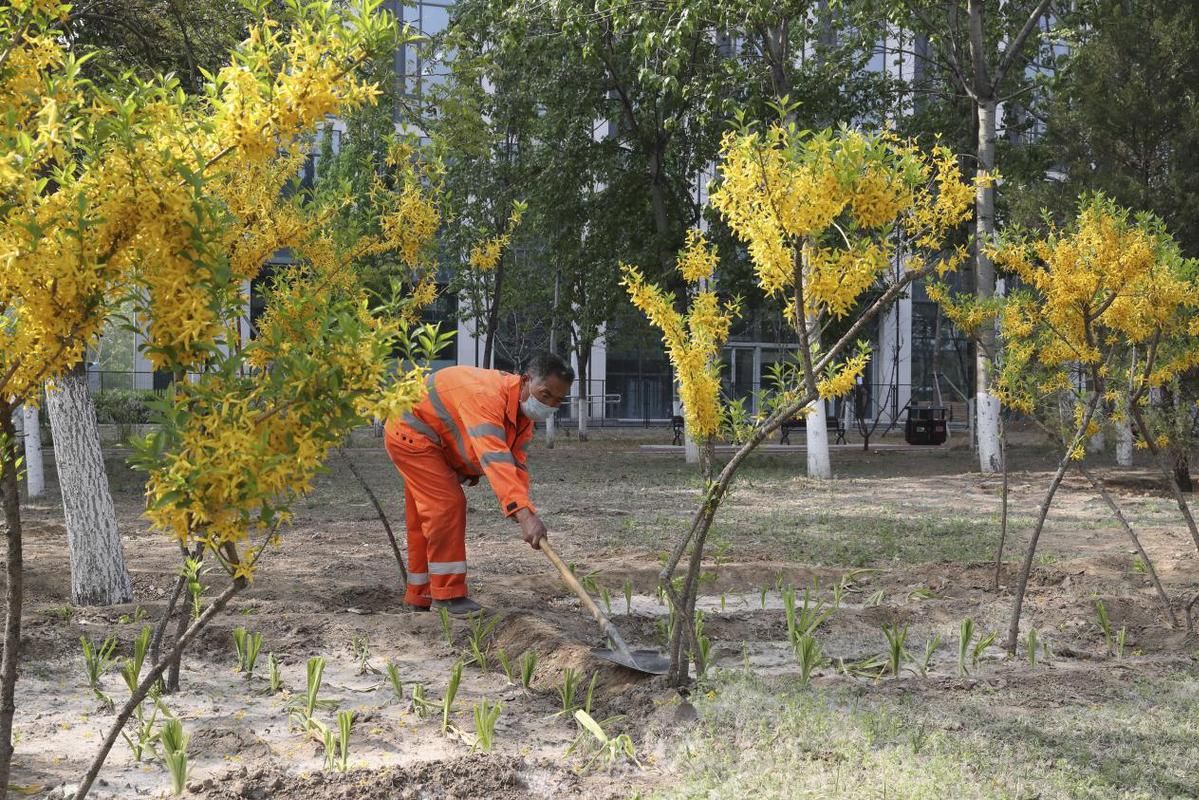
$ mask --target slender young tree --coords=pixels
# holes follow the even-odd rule
[[[876,44],[877,28],[858,30],[842,22],[851,16],[845,9],[831,10],[826,3],[813,0],[760,0],[748,3],[734,2],[723,6],[736,29],[743,32],[755,46],[744,49],[760,58],[757,70],[765,74],[766,93],[765,114],[783,106],[787,122],[795,124],[801,122],[823,126],[854,122],[871,116],[870,108],[858,103],[847,103],[835,112],[817,100],[811,109],[806,108],[809,93],[813,92],[817,74],[837,93],[849,96],[852,83],[873,80],[859,68]],[[825,399],[817,397],[805,421],[807,473],[810,478],[832,479]],[[824,320],[818,315],[806,319],[803,336],[818,349]],[[878,99],[886,98],[885,80],[873,81],[867,94]],[[819,119],[823,116],[835,116],[835,119]]]
[[[1086,457],[1086,441],[1102,429],[1108,406],[1130,409],[1135,417],[1148,389],[1168,382],[1199,359],[1194,349],[1195,311],[1199,305],[1194,264],[1185,260],[1159,220],[1147,214],[1134,215],[1103,196],[1083,198],[1076,221],[1066,229],[1053,229],[1042,238],[1025,239],[1014,234],[992,251],[996,262],[1020,278],[1024,288],[1001,300],[950,300],[941,288],[931,293],[943,303],[947,313],[963,330],[993,329],[997,320],[1004,342],[1004,357],[995,387],[1004,403],[1023,413],[1039,416],[1061,446],[1060,460],[1043,497],[1017,579],[1007,641],[1008,653],[1016,652],[1024,598],[1036,550],[1051,506],[1066,472]],[[1133,347],[1147,354],[1136,374],[1120,367]],[[1131,526],[1121,525],[1143,552]],[[1100,491],[1104,501],[1112,507],[1111,497]],[[1130,398],[1123,408],[1118,401],[1122,395]],[[1094,485],[1086,470],[1078,471]]]
[[[785,119],[761,131],[749,125],[724,136],[718,182],[710,201],[749,251],[761,292],[785,297],[790,304],[789,319],[799,335],[795,359],[773,403],[761,415],[732,426],[741,446],[722,470],[707,483],[701,503],[686,533],[679,538],[659,577],[676,613],[671,642],[672,681],[686,682],[691,658],[703,672],[702,649],[693,640],[694,607],[706,538],[719,507],[745,458],[784,422],[819,399],[848,394],[870,357],[863,345],[848,353],[866,325],[916,279],[953,268],[966,256],[962,248],[939,254],[947,236],[968,216],[973,188],[962,181],[955,157],[942,148],[927,156],[890,136],[862,134],[848,129],[808,132]],[[857,308],[860,296],[884,280],[885,288],[832,345],[817,350],[806,333],[805,319],[814,314],[846,315]],[[672,346],[670,352],[688,394],[709,398],[700,408],[719,408],[707,365],[699,362],[688,349]],[[907,271],[886,283],[895,244],[891,231],[896,225],[904,230],[913,248]],[[670,316],[659,309],[648,314],[669,342],[682,338]],[[689,545],[692,551],[681,592],[674,586],[673,573]],[[636,274],[629,283],[639,306],[654,308],[641,297]]]
[[[996,181],[984,179],[997,174],[996,151],[1000,105],[1029,91],[1024,70],[1040,40],[1052,0],[1027,0],[1023,2],[989,3],[984,0],[911,0],[895,6],[897,23],[914,28],[925,37],[955,85],[970,98],[976,118],[976,173],[979,178],[975,203],[975,294],[984,303],[995,294],[996,282],[995,266],[989,254],[996,236]],[[994,330],[978,331],[979,346],[975,362],[975,427],[981,471],[988,474],[1000,472],[999,401],[992,389],[996,338]]]

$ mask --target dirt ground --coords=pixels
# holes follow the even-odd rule
[[[163,700],[191,736],[189,794],[205,798],[617,798],[676,794],[689,733],[698,724],[696,706],[664,684],[592,657],[599,632],[544,559],[521,542],[485,484],[469,490],[468,554],[472,594],[498,619],[488,645],[489,671],[466,665],[449,735],[441,735],[439,713],[421,718],[409,699],[397,700],[378,669],[395,663],[410,695],[415,683],[439,703],[453,663],[466,657],[469,623],[456,621],[448,644],[436,615],[405,612],[395,564],[374,510],[338,455],[311,495],[297,502],[280,551],[266,554],[254,584],[205,632],[184,658],[181,691]],[[808,481],[802,452],[772,452],[751,461],[714,529],[700,604],[718,670],[745,670],[781,686],[792,685],[799,668],[787,642],[781,589],[814,587],[830,603],[832,586],[845,585],[838,608],[818,632],[826,662],[815,678],[817,688],[849,687],[866,697],[915,696],[926,708],[965,694],[988,692],[997,714],[1028,715],[1047,706],[1083,708],[1103,701],[1133,679],[1195,672],[1195,639],[1169,627],[1129,540],[1083,481],[1068,478],[1049,517],[1028,596],[1024,629],[1035,627],[1046,649],[1038,667],[990,648],[969,677],[957,674],[956,640],[959,621],[969,615],[980,631],[1004,631],[1011,604],[1007,567],[994,590],[991,560],[999,532],[1000,480],[977,474],[970,452],[958,447],[835,451],[833,482]],[[86,686],[78,638],[118,634],[122,655],[139,629],[160,617],[178,567],[178,547],[140,520],[140,477],[125,468],[121,448],[112,448],[108,464],[137,598],[126,607],[71,608],[65,535],[55,486],[46,501],[25,505],[27,582],[24,657],[19,684],[14,783],[33,796],[64,797],[79,779],[113,717]],[[592,441],[533,447],[534,498],[562,555],[607,592],[615,622],[635,645],[660,646],[667,612],[655,592],[659,562],[694,510],[701,484],[679,454],[643,450],[641,445],[669,442],[667,430],[595,431]],[[1145,544],[1177,606],[1199,591],[1199,560],[1165,488],[1148,468],[1110,469],[1094,462]],[[323,747],[290,726],[286,705],[303,691],[306,660],[319,655],[328,659],[321,697],[356,712],[346,773],[324,769]],[[563,755],[580,734],[556,692],[569,669],[596,683],[592,713],[610,733],[629,733],[640,765],[623,758],[610,769],[581,771],[585,755]],[[1052,467],[1052,456],[1031,438],[1013,449],[1008,566],[1021,553]],[[906,625],[915,659],[935,635],[943,640],[921,675],[871,680],[837,669],[884,650],[883,623]],[[169,777],[158,758],[136,762],[122,741],[114,748],[92,797],[159,797],[169,793]],[[346,453],[372,485],[402,537],[402,484],[377,441],[365,432]],[[475,752],[471,706],[481,699],[503,702],[494,751]],[[264,634],[262,653],[253,680],[237,675],[231,629],[239,626]],[[539,655],[531,690],[507,679],[497,664],[501,650],[514,665],[527,650]],[[1102,600],[1115,630],[1125,630],[1124,658],[1111,658],[1096,619],[1095,599]],[[267,652],[280,658],[285,692],[271,695],[266,686]],[[101,686],[119,705],[128,693],[114,668]],[[367,643],[367,671],[361,670],[362,640]],[[317,713],[335,728],[333,709]],[[224,582],[213,572],[211,597]]]

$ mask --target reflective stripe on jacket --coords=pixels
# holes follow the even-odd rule
[[[401,419],[406,426],[441,447],[448,463],[461,474],[472,476],[486,476],[499,501],[504,514],[510,516],[521,508],[535,510],[529,500],[529,479],[527,467],[527,447],[533,436],[533,426],[530,420],[519,414],[520,392],[520,376],[498,371],[465,366],[452,366],[433,373],[428,380],[426,397]]]

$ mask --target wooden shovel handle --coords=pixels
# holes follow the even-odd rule
[[[579,598],[583,605],[595,619],[603,632],[610,640],[615,649],[631,663],[636,663],[627,645],[619,632],[602,611],[598,607],[592,598],[569,569],[549,543],[548,538],[543,538],[539,541],[541,549],[557,569],[563,581]]]

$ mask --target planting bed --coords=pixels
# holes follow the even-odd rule
[[[180,692],[163,700],[191,736],[191,796],[210,798],[472,798],[685,796],[878,797],[888,781],[894,796],[1196,796],[1196,746],[1183,729],[1114,744],[1092,731],[1119,730],[1138,707],[1149,730],[1193,725],[1199,697],[1191,637],[1167,627],[1126,537],[1082,484],[1067,482],[1046,530],[1026,606],[1026,624],[1039,632],[1038,661],[1006,661],[997,643],[963,676],[957,661],[958,623],[970,616],[979,634],[1007,629],[1009,569],[995,591],[990,560],[998,534],[999,480],[970,473],[971,456],[960,450],[835,454],[836,481],[821,485],[802,479],[803,454],[774,454],[752,462],[717,521],[699,603],[715,664],[709,679],[684,697],[664,684],[590,656],[601,636],[544,558],[521,543],[485,485],[471,490],[468,553],[472,591],[497,621],[488,643],[489,671],[468,662],[469,623],[455,620],[448,644],[437,615],[403,611],[394,561],[368,499],[336,458],[312,495],[299,503],[280,552],[265,555],[255,582],[185,655]],[[79,779],[112,717],[86,686],[78,639],[117,633],[123,655],[139,629],[162,613],[178,557],[175,545],[140,522],[140,480],[112,452],[109,467],[138,598],[121,608],[72,609],[58,499],[26,507],[28,590],[24,664],[18,690],[16,782],[35,796],[64,796]],[[633,646],[661,646],[667,614],[655,591],[660,556],[685,526],[698,500],[699,480],[675,455],[639,451],[649,439],[601,430],[598,441],[533,449],[534,494],[561,554],[608,593],[614,620]],[[1198,561],[1170,501],[1147,469],[1107,475],[1174,597],[1194,594]],[[324,747],[289,723],[288,702],[304,691],[306,660],[326,658],[322,697],[356,713],[345,774],[324,768]],[[609,769],[580,770],[588,757],[564,753],[580,733],[556,692],[570,670],[581,677],[580,700],[595,675],[592,715],[612,734],[630,734],[640,766],[622,757]],[[798,588],[832,605],[835,586],[840,603],[815,634],[825,659],[808,689],[800,689],[784,613],[784,591]],[[1052,460],[1031,441],[1015,451],[1008,564],[1020,553]],[[163,796],[170,780],[157,758],[138,763],[119,742],[93,797]],[[402,532],[402,486],[377,441],[364,437],[349,452]],[[853,669],[887,649],[883,625],[906,628],[909,661],[898,677],[873,678]],[[421,718],[410,699],[413,683],[439,704],[455,661],[467,659],[448,735],[442,735],[439,710]],[[503,702],[492,753],[474,752],[473,704],[483,699]],[[254,679],[238,675],[231,633],[239,625],[264,636]],[[515,666],[527,650],[539,657],[530,690],[506,678],[497,662],[501,650]],[[1125,636],[1123,658],[1112,657],[1096,620],[1096,599]],[[398,667],[406,692],[398,701],[383,675],[360,667],[364,640],[369,668]],[[267,691],[267,653],[279,657],[285,692]],[[128,693],[114,668],[101,686],[119,705]],[[792,712],[807,722],[779,740]],[[925,646],[936,635],[942,641],[923,665]],[[335,709],[316,714],[336,730]]]

